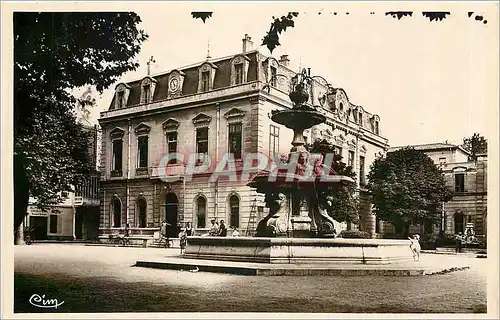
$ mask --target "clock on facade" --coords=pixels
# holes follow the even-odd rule
[[[174,92],[178,91],[179,87],[179,79],[175,78],[174,78],[170,80],[169,87],[170,91]]]

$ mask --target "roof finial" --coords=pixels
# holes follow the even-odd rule
[[[150,74],[150,70],[151,72],[150,67],[151,63],[156,63],[156,61],[155,61],[153,56],[151,56],[147,63],[147,73],[148,77]]]
[[[209,60],[211,58],[210,53],[210,39],[208,39],[207,44],[207,54],[206,59]]]

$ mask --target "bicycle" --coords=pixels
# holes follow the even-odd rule
[[[156,244],[158,245],[162,245],[166,248],[174,247],[173,246],[173,241],[167,237],[160,235],[159,239],[157,239]]]

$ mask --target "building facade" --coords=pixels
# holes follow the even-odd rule
[[[447,186],[454,192],[453,197],[450,201],[443,204],[441,221],[438,225],[418,226],[413,226],[411,232],[423,234],[434,234],[443,233],[447,235],[465,234],[467,225],[472,226],[478,242],[482,243],[486,243],[487,228],[486,224],[487,216],[487,154],[478,155],[476,160],[470,160],[470,153],[459,146],[446,143],[435,143],[424,145],[414,145],[413,147],[426,153],[443,172]],[[381,229],[377,231],[383,233],[394,233],[394,227],[388,223],[380,222]],[[393,147],[388,150],[393,151],[401,147]]]
[[[132,234],[149,234],[158,229],[163,220],[176,227],[169,228],[170,236],[176,236],[179,229],[191,222],[196,234],[207,233],[211,219],[224,220],[228,226],[234,226],[244,232],[249,228],[252,215],[259,219],[266,211],[262,196],[246,185],[253,176],[244,170],[246,156],[253,154],[261,154],[268,158],[290,153],[293,131],[271,121],[269,115],[272,110],[291,108],[292,104],[288,97],[290,79],[296,74],[289,67],[288,57],[268,57],[253,49],[250,37],[245,34],[241,52],[227,57],[212,59],[128,83],[118,83],[108,111],[102,112],[99,120],[102,131],[101,174],[101,205],[100,234],[115,233],[130,224]],[[358,171],[358,185],[364,187],[367,169],[378,153],[386,151],[388,140],[381,135],[379,117],[350,102],[345,91],[339,88],[330,92],[324,78],[317,76],[309,89],[310,96],[308,104],[320,108],[327,118],[327,122],[304,132],[309,142],[322,137],[334,143],[346,162]],[[239,177],[220,176],[215,180],[213,174],[220,162],[236,170]],[[374,231],[375,222],[370,205],[366,205],[361,226]],[[168,162],[168,173],[183,172],[177,179],[165,179],[165,167]],[[184,159],[168,160],[172,154],[182,154]],[[231,160],[224,162],[230,154]]]

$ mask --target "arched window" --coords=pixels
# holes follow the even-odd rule
[[[236,195],[232,195],[229,200],[230,210],[230,226],[234,227],[239,228],[239,199]]]
[[[117,228],[121,227],[121,202],[119,198],[115,197],[113,201],[113,227]]]
[[[145,199],[143,198],[139,198],[137,201],[137,202],[138,224],[140,228],[145,228],[147,225],[147,204]]]
[[[206,226],[206,200],[204,197],[200,196],[197,199],[196,203],[197,207],[197,227],[200,228],[205,228]]]

